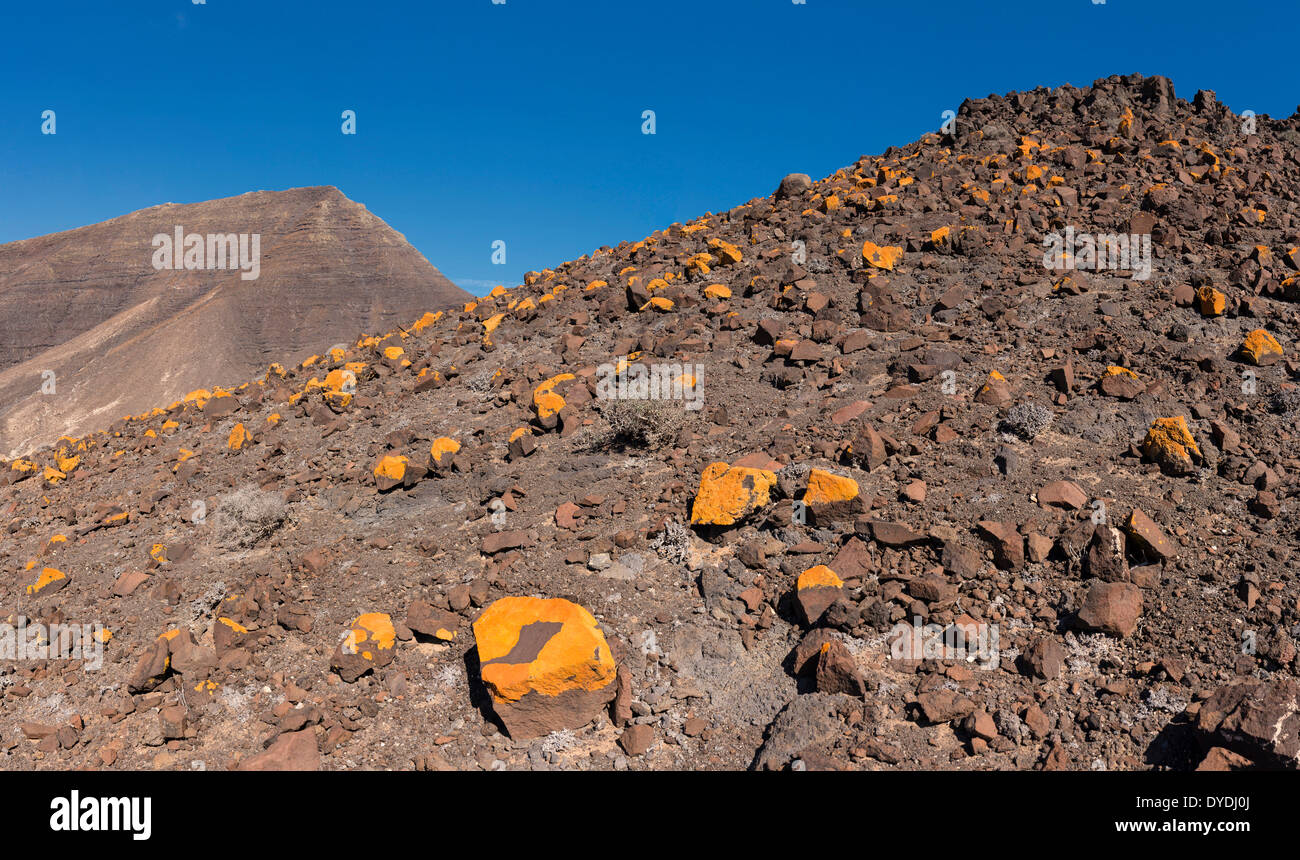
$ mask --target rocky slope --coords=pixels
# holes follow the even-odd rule
[[[1155,769],[1297,767],[1298,733],[1295,453],[1299,119],[1257,118],[1253,133],[1206,91],[1182,102],[1166,79],[1131,77],[965,102],[954,131],[861,160],[821,181],[790,175],[773,195],[543,271],[494,296],[307,360],[6,463],[3,614],[13,623],[103,624],[110,634],[97,672],[69,659],[4,664],[5,767],[222,768]],[[1042,240],[1065,231],[1151,235],[1151,272],[1046,269]],[[912,622],[973,634],[962,651],[904,649]],[[660,400],[643,400],[642,375],[656,379]]]
[[[314,350],[354,337],[357,330],[388,330],[430,308],[443,308],[468,298],[389,226],[331,186],[260,192],[188,205],[164,204],[86,227],[0,246],[0,326],[6,334],[0,346],[0,452],[13,456],[66,433],[87,433],[117,418],[175,401],[197,388],[249,379],[271,361],[300,361]],[[173,236],[177,227],[204,238],[202,267],[184,269],[184,242],[173,256],[177,268],[155,269],[155,235]],[[207,260],[207,235],[245,235],[247,270],[239,267],[236,253]],[[260,265],[253,269],[254,250],[260,251]]]

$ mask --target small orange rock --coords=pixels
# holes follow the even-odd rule
[[[1242,344],[1240,352],[1245,359],[1257,366],[1263,366],[1274,362],[1283,355],[1282,347],[1272,335],[1261,329],[1256,329],[1249,333]]]
[[[1202,455],[1183,417],[1156,418],[1143,441],[1143,452],[1167,470],[1175,474],[1191,472],[1194,458],[1201,459]]]
[[[1225,294],[1207,285],[1198,290],[1197,297],[1201,313],[1206,316],[1219,316],[1224,313],[1226,306],[1226,298]]]

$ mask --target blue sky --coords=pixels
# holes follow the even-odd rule
[[[434,264],[472,293],[519,282],[523,274],[770,192],[789,171],[824,176],[860,157],[914,140],[967,98],[1135,72],[1170,75],[1181,97],[1212,88],[1230,108],[1286,118],[1300,102],[1295,3],[1116,0],[878,3],[861,0],[600,0],[437,0],[403,3],[147,0],[48,3],[4,0],[0,25],[0,243],[76,227],[163,202],[193,202],[264,189],[333,184],[401,232]],[[41,135],[41,113],[56,110],[57,135]],[[341,113],[356,110],[357,135],[341,134]],[[506,241],[506,265],[492,264],[492,242]],[[656,111],[656,135],[642,134],[644,110]]]

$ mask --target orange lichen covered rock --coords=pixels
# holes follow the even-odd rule
[[[245,443],[249,441],[249,435],[245,426],[242,422],[236,424],[232,429],[228,437],[227,444],[228,449],[235,451],[240,451]]]
[[[664,297],[655,296],[651,298],[639,308],[640,311],[653,310],[661,312],[671,311],[675,305],[673,301]]]
[[[510,460],[516,460],[529,455],[536,449],[537,444],[530,429],[526,427],[518,427],[510,435],[508,441],[508,451]]]
[[[858,497],[859,489],[857,482],[850,478],[814,468],[809,473],[807,490],[803,500],[808,505],[830,504],[849,501]]]
[[[737,246],[716,238],[709,241],[709,246],[714,252],[721,264],[726,265],[742,262],[743,254]]]
[[[331,658],[331,668],[336,671],[344,681],[351,683],[373,669],[383,667],[391,663],[395,655],[396,632],[390,616],[383,613],[374,612],[363,614],[353,621],[349,629],[337,646]]]
[[[381,458],[375,467],[373,473],[377,487],[382,493],[404,484],[409,468],[409,461],[407,457],[398,455],[388,455]]]
[[[1135,372],[1120,366],[1108,366],[1098,382],[1098,387],[1105,395],[1126,400],[1133,399],[1145,391],[1145,387]]]
[[[413,333],[420,333],[438,321],[443,315],[442,311],[435,312],[427,312],[418,320],[412,324],[411,329]]]
[[[814,517],[843,516],[862,509],[859,486],[854,479],[815,468],[810,470],[807,480],[807,487],[802,500]]]
[[[777,482],[776,473],[763,469],[731,466],[723,462],[714,462],[704,470],[693,505],[691,521],[693,525],[733,525],[769,503],[771,489]]]
[[[710,254],[706,252],[701,252],[691,256],[686,262],[686,266],[688,270],[697,272],[701,274],[708,274],[711,269],[710,264],[715,263],[715,258]]]
[[[1256,366],[1263,366],[1271,364],[1283,355],[1282,347],[1273,336],[1263,329],[1257,329],[1250,332],[1245,339],[1240,349],[1241,356]]]
[[[431,468],[447,466],[451,464],[454,456],[461,448],[460,443],[449,437],[441,437],[434,440],[430,448],[430,458]]]
[[[560,383],[575,379],[574,373],[561,373],[545,381],[534,390],[532,398],[533,408],[540,424],[547,429],[553,429],[558,422],[557,415],[565,406],[565,399],[553,389]]]
[[[217,666],[217,660],[215,650],[197,645],[189,628],[173,628],[158,636],[142,655],[133,670],[127,682],[128,689],[133,693],[148,692],[164,680],[171,671],[183,676],[187,673],[204,676]]]
[[[10,463],[9,470],[9,482],[14,483],[30,477],[40,469],[39,464],[31,460],[19,458]]]
[[[1201,313],[1206,316],[1219,316],[1223,314],[1226,308],[1226,295],[1210,286],[1206,285],[1200,288],[1197,294],[1197,298]]]
[[[505,597],[491,604],[473,624],[482,681],[492,695],[493,708],[513,739],[537,737],[559,730],[579,728],[591,720],[615,696],[617,668],[606,639],[594,617],[583,607],[568,600],[527,597]]]
[[[484,338],[485,342],[490,342],[490,336],[497,328],[505,317],[506,313],[502,312],[493,315],[487,319],[483,321],[484,331]]]
[[[862,256],[869,266],[879,269],[892,271],[903,255],[903,248],[895,246],[879,246],[870,241],[865,241],[862,250]]]
[[[356,389],[357,380],[354,371],[346,367],[333,369],[327,374],[322,386],[322,395],[330,408],[337,412],[347,407],[351,402]]]
[[[804,624],[810,627],[816,625],[826,611],[842,595],[843,581],[832,569],[824,565],[817,565],[806,570],[799,576],[796,585],[795,601]]]
[[[985,383],[977,393],[974,399],[977,403],[999,406],[1012,399],[1012,392],[1009,383],[1002,374],[995,370],[989,374]]]
[[[1148,431],[1143,443],[1143,452],[1151,459],[1161,465],[1162,469],[1173,474],[1182,474],[1192,471],[1194,460],[1202,460],[1202,454],[1189,429],[1185,419],[1181,416],[1156,419]]]
[[[44,567],[35,583],[26,586],[26,594],[30,596],[38,595],[45,597],[58,591],[67,584],[68,580],[64,573],[52,567]]]
[[[193,404],[200,409],[212,398],[212,394],[208,390],[202,389],[197,389],[186,395],[181,401],[185,404]]]
[[[219,655],[241,647],[251,638],[249,629],[227,617],[218,617],[217,623],[213,625],[212,634],[214,647]]]

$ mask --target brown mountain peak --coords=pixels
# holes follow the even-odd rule
[[[65,433],[80,432],[217,382],[250,379],[272,361],[298,361],[315,346],[350,338],[358,329],[381,330],[468,298],[390,226],[332,185],[260,191],[190,204],[164,203],[89,226],[0,245],[0,321],[7,335],[0,347],[0,451],[17,451]],[[186,268],[185,245],[190,236],[202,237],[201,266]],[[169,268],[157,269],[159,242],[172,245]],[[54,373],[54,394],[41,393],[48,370]]]

